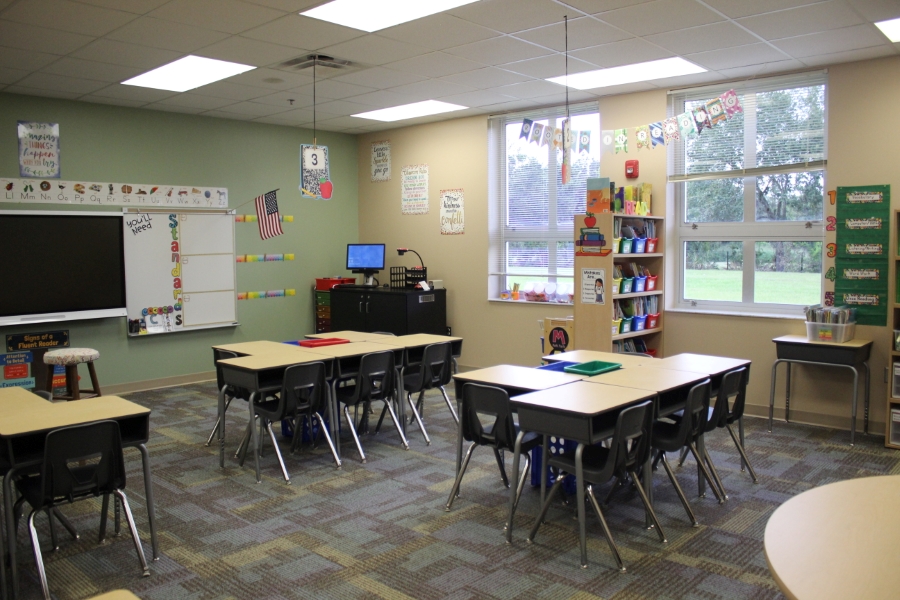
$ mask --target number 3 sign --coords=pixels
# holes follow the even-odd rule
[[[310,145],[302,144],[301,148],[300,165],[300,184],[299,189],[304,197],[313,198],[330,199],[333,191],[333,186],[330,180],[330,174],[328,156],[328,150],[327,146]]]

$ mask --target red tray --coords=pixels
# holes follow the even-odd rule
[[[349,340],[340,338],[321,338],[319,339],[309,339],[300,341],[298,345],[302,347],[312,348],[349,343]]]

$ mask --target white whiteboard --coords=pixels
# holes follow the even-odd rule
[[[129,336],[182,331],[198,328],[236,325],[235,257],[234,252],[234,216],[231,212],[214,214],[206,213],[146,212],[123,213],[125,267],[126,275],[126,302]]]

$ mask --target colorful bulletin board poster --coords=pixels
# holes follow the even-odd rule
[[[459,235],[464,234],[465,227],[464,208],[464,189],[440,190],[440,211],[441,235]]]
[[[889,219],[890,213],[890,186],[884,185],[871,186],[837,187],[837,217],[835,275],[835,305],[846,305],[857,309],[857,323],[861,325],[885,326],[887,318],[888,290],[888,255],[890,239]]]
[[[428,164],[403,166],[401,170],[401,214],[427,214],[429,210],[429,199],[428,195],[429,175]]]
[[[376,182],[387,181],[391,180],[391,155],[390,142],[386,140],[372,143],[371,158],[371,181]]]
[[[9,178],[0,178],[0,201],[5,202],[113,206],[199,208],[228,208],[228,190],[224,188],[154,184],[122,183],[84,180],[74,181]]]
[[[35,388],[35,378],[30,375],[30,365],[33,361],[33,354],[29,351],[12,353],[0,354],[0,363],[3,369],[0,381],[0,388],[18,387]]]
[[[300,159],[301,167],[299,190],[304,198],[331,199],[333,187],[330,178],[330,172],[328,156],[328,150],[327,146],[310,145],[302,144],[301,149],[301,155]]]
[[[21,177],[50,178],[60,178],[60,139],[58,123],[45,123],[18,121],[19,168]]]
[[[596,269],[582,268],[581,289],[581,304],[592,304],[605,305],[605,286],[606,282],[605,269]]]

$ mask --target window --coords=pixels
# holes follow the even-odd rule
[[[570,106],[571,128],[573,132],[589,132],[589,149],[580,149],[578,139],[573,139],[572,162],[572,179],[566,186],[561,183],[562,151],[554,147],[552,134],[540,143],[521,138],[523,119],[530,119],[543,130],[561,128],[566,108],[560,107],[523,114],[494,117],[490,120],[489,176],[490,216],[489,299],[498,299],[504,290],[512,290],[515,283],[523,287],[533,283],[553,283],[572,292],[574,269],[574,253],[573,232],[574,214],[584,211],[587,177],[599,177],[600,125],[596,102],[584,105]]]
[[[735,87],[744,111],[709,129],[669,146],[669,181],[674,183],[678,285],[675,307],[700,310],[800,315],[796,307],[821,302],[826,142],[825,72],[750,81]],[[733,86],[729,85],[670,92],[669,113],[671,117],[696,108]]]

